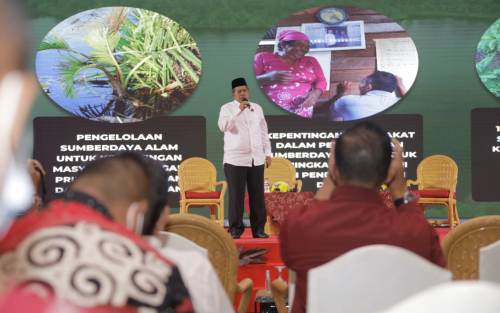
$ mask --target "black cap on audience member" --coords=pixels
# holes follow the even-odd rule
[[[232,89],[233,89],[239,86],[247,86],[246,80],[242,77],[238,77],[240,78],[237,78],[233,80],[232,81]]]

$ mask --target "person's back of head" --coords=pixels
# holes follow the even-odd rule
[[[130,208],[136,206],[138,211],[144,215],[142,234],[147,235],[152,234],[156,223],[167,203],[167,177],[159,162],[135,153],[127,152],[111,157],[101,158],[88,164],[79,174],[70,186],[69,190],[86,193],[104,204],[110,212],[114,219],[123,224],[127,225],[127,215]]]
[[[334,172],[338,182],[344,184],[358,185],[372,188],[376,188],[382,184],[386,178],[391,159],[391,142],[387,132],[377,125],[369,121],[365,121],[356,124],[344,132],[335,142],[335,168]]]
[[[391,73],[382,71],[375,71],[375,72],[368,76],[367,79],[368,82],[371,86],[371,90],[380,90],[390,92],[394,92],[397,86],[397,80],[395,76]]]

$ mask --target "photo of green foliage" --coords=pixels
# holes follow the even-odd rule
[[[477,48],[475,60],[476,60],[476,69],[481,80],[487,89],[497,97],[500,97],[500,19],[497,19],[486,31],[482,36]]]
[[[194,91],[201,73],[201,62],[199,50],[194,40],[188,32],[173,20],[154,12],[141,9],[122,7],[112,7],[90,10],[77,14],[63,21],[50,31],[39,46],[36,59],[36,70],[39,81],[47,95],[60,106],[76,115],[93,120],[113,122],[132,122],[145,120],[174,110]]]

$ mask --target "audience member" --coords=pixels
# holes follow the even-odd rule
[[[133,153],[124,153],[117,156],[99,159],[87,165],[70,186],[63,198],[51,201],[43,211],[32,211],[15,222],[0,244],[0,284],[11,282],[19,284],[25,289],[33,290],[84,308],[104,306],[119,307],[132,306],[138,311],[159,312],[193,312],[190,296],[174,263],[161,255],[138,235],[151,235],[159,217],[160,207],[165,206],[167,199],[155,196],[157,190],[155,174],[151,172],[150,160]]]
[[[374,244],[389,244],[408,249],[443,267],[445,263],[437,234],[426,220],[413,194],[408,192],[403,172],[402,148],[398,140],[393,140],[393,151],[391,147],[391,141],[386,132],[372,122],[363,122],[355,125],[340,136],[333,147],[329,163],[328,176],[311,204],[291,212],[280,231],[281,255],[286,265],[297,273],[296,294],[292,312],[301,313],[306,311],[307,274],[309,270],[325,263],[351,250],[362,246]],[[388,184],[396,209],[385,206],[378,188],[384,183]]]

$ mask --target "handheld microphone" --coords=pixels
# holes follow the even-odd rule
[[[246,103],[247,109],[248,107],[250,111],[253,112],[254,112],[254,110],[251,106],[249,102],[247,105]],[[244,98],[243,97],[242,101],[248,102],[248,99]]]

